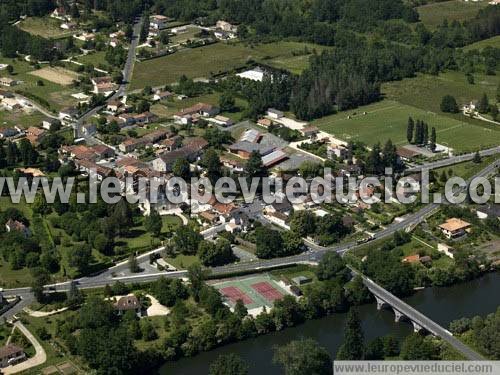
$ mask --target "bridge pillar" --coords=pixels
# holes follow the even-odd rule
[[[414,328],[414,332],[417,333],[421,332],[423,329],[424,328],[417,323],[413,321],[412,320],[412,324]]]
[[[377,303],[377,310],[381,310],[383,307],[387,305],[387,303],[383,300],[377,296],[375,294],[375,298]]]
[[[399,322],[402,320],[400,319],[406,318],[406,316],[397,310],[396,309],[392,309],[394,310],[395,318],[395,322]]]

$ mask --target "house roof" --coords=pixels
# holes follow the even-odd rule
[[[10,229],[8,230],[23,231],[27,228],[26,227],[22,222],[16,220],[10,219],[4,224]]]
[[[174,115],[180,117],[188,115],[192,115],[196,113],[205,112],[210,112],[214,110],[215,108],[214,106],[209,104],[203,103],[198,103],[190,107],[186,108],[185,108],[178,112]]]
[[[270,167],[275,164],[289,157],[287,155],[283,150],[279,149],[274,151],[269,154],[262,157],[262,162],[263,166],[268,167]]]
[[[259,124],[263,126],[268,127],[272,125],[272,121],[268,119],[264,118],[258,120],[258,124]]]
[[[23,348],[13,344],[9,344],[2,347],[0,347],[0,358],[6,358],[11,356],[20,352],[23,352]]]
[[[419,155],[419,153],[417,152],[404,147],[398,147],[396,151],[396,154],[401,157],[403,158],[410,159],[415,157]]]
[[[275,148],[274,146],[262,145],[262,144],[247,142],[249,141],[239,141],[229,146],[229,150],[233,152],[237,152],[242,151],[249,153],[253,153],[251,152],[256,151],[258,152],[262,155],[266,155],[271,153]]]
[[[471,224],[467,222],[457,218],[450,218],[444,223],[439,226],[442,229],[450,232],[454,232],[459,230],[463,230],[470,227],[472,225]]]
[[[315,126],[311,126],[313,125],[305,127],[299,131],[303,134],[312,133],[318,133],[319,131],[319,129]]]
[[[252,143],[257,143],[260,139],[262,135],[261,134],[258,130],[254,129],[248,129],[240,136],[239,141],[244,142],[242,141],[246,141]]]
[[[415,255],[410,255],[403,258],[402,262],[413,263],[419,262],[420,260],[420,255],[418,254],[413,254]]]
[[[132,295],[129,296],[125,296],[120,298],[115,304],[115,308],[118,310],[124,311],[129,310],[135,310],[142,307],[139,301],[136,296]]]

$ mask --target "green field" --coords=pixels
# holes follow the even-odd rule
[[[467,83],[465,75],[460,72],[450,71],[437,76],[427,75],[419,75],[414,78],[409,78],[398,81],[383,84],[382,91],[387,99],[396,100],[402,103],[439,113],[442,97],[448,94],[454,96],[459,107],[473,100],[479,100],[484,92],[490,99],[494,99],[500,79],[499,75],[491,76],[487,76],[483,74],[474,74],[475,80],[475,84],[472,85]],[[459,115],[449,115],[456,119],[464,120],[463,116]]]
[[[40,125],[45,116],[38,112],[29,113],[29,114],[21,110],[12,111],[0,110],[0,127],[12,127],[17,126],[21,128],[27,128],[33,126]]]
[[[487,47],[500,48],[500,36],[497,36],[483,40],[477,42],[469,45],[463,48],[465,50],[463,51],[476,50],[481,50]]]
[[[446,144],[458,151],[471,151],[500,144],[500,130],[494,130],[474,125],[418,108],[403,104],[390,100],[385,100],[380,102],[358,108],[354,110],[343,112],[316,120],[312,124],[341,139],[362,141],[369,145],[379,142],[383,143],[390,139],[396,144],[403,145],[407,143],[406,136],[407,121],[409,116],[427,122],[430,127],[435,127],[437,131],[437,143]],[[363,116],[363,112],[368,113]],[[351,119],[347,119],[350,114]]]
[[[434,28],[442,24],[442,22],[446,19],[450,22],[455,20],[462,21],[474,17],[478,10],[487,6],[488,2],[487,1],[477,2],[458,0],[450,0],[452,1],[437,2],[418,7],[417,10],[420,16],[420,19],[427,27]]]
[[[51,38],[59,38],[69,36],[75,32],[66,30],[60,28],[62,21],[53,18],[47,17],[28,17],[17,25],[19,28],[34,35],[37,35],[48,39]]]
[[[0,63],[9,64],[14,67],[14,72],[11,78],[22,81],[23,83],[8,89],[12,91],[19,91],[21,94],[26,93],[30,94],[47,101],[51,105],[49,109],[55,112],[65,107],[77,104],[77,100],[70,96],[78,91],[68,86],[63,86],[28,73],[35,71],[36,70],[27,61],[0,57]],[[37,81],[43,82],[43,86],[38,86]]]
[[[106,69],[109,69],[109,65],[107,61],[105,59],[106,52],[104,51],[100,51],[96,52],[92,52],[86,55],[78,56],[77,56],[74,60],[80,63],[87,64],[91,64],[95,67],[100,68],[98,67],[102,67]]]
[[[322,47],[306,43],[290,42],[279,42],[254,46],[245,46],[240,43],[230,44],[218,43],[203,47],[192,49],[183,49],[172,55],[136,63],[131,85],[131,90],[145,87],[149,85],[154,87],[176,82],[183,74],[190,78],[208,78],[214,75],[232,71],[237,68],[244,67],[246,63],[252,60],[282,68],[286,68],[296,72],[307,66],[308,56],[293,57],[292,51],[303,50],[307,46],[310,51],[314,49],[321,51]]]

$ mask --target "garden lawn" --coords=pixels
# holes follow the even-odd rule
[[[354,140],[363,142],[370,146],[377,142],[385,143],[389,138],[397,145],[407,144],[406,133],[408,117],[412,116],[414,120],[420,119],[428,123],[430,128],[435,127],[437,132],[437,143],[448,145],[457,151],[472,151],[493,146],[500,144],[500,130],[495,130],[488,128],[474,125],[418,108],[389,100],[379,102],[348,111],[342,112],[313,121],[312,124],[340,139],[347,141]]]
[[[21,21],[17,26],[21,29],[31,34],[40,36],[47,39],[54,38],[60,38],[70,36],[75,32],[66,30],[59,28],[62,22],[59,20],[51,18],[47,16],[48,17],[29,17]]]
[[[94,67],[99,68],[104,68],[105,70],[109,69],[109,64],[106,60],[105,58],[106,52],[104,51],[100,51],[98,52],[92,52],[86,55],[83,55],[75,57],[74,60],[80,63],[85,64],[92,64]]]
[[[456,20],[461,22],[465,20],[473,18],[477,13],[481,9],[488,5],[488,1],[482,1],[478,2],[458,0],[450,0],[452,1],[436,2],[422,6],[417,8],[421,20],[428,28],[435,28],[442,24],[446,18],[449,22]]]

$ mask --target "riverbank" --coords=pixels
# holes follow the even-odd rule
[[[302,337],[309,337],[315,339],[334,357],[342,341],[346,315],[342,313],[315,320],[306,321],[304,324],[244,341],[220,347],[208,352],[204,352],[190,358],[183,358],[176,362],[165,363],[156,374],[164,375],[168,374],[185,375],[196,373],[206,373],[209,365],[218,355],[232,353],[240,355],[250,365],[249,374],[256,374],[263,375],[280,373],[280,368],[272,363],[273,347],[285,344],[292,340]],[[478,279],[448,287],[438,287],[428,288],[417,292],[405,301],[444,327],[448,327],[450,321],[464,317],[471,317],[477,315],[485,315],[495,311],[500,304],[500,272],[489,273]],[[399,323],[394,322],[394,316],[391,310],[378,311],[373,303],[358,308],[364,331],[366,341],[389,334],[400,340],[412,332],[411,325],[403,322]]]

